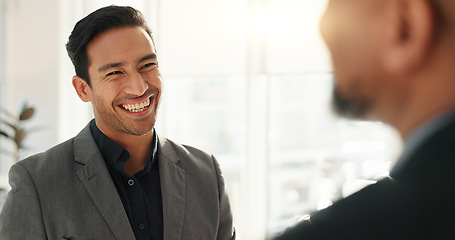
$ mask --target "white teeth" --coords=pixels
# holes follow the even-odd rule
[[[150,102],[150,98],[140,103],[132,104],[130,104],[122,105],[123,108],[130,112],[134,112],[135,113],[144,111],[148,106],[149,108]]]

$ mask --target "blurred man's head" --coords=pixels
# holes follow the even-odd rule
[[[451,0],[330,0],[320,25],[322,35],[331,53],[335,77],[335,84],[333,100],[336,111],[340,114],[348,117],[380,120],[395,126],[404,134],[421,121],[433,114],[447,108],[455,102],[454,98],[448,94],[447,88],[454,87],[451,91],[455,91],[455,79],[448,81],[454,68],[455,61],[454,15],[455,1]],[[444,97],[430,103],[430,98],[435,98],[437,92]]]

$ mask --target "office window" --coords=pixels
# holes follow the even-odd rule
[[[240,223],[244,199],[242,189],[243,182],[242,178],[245,159],[246,143],[245,119],[246,109],[245,101],[246,91],[246,82],[243,76],[230,76],[228,77],[169,77],[164,80],[164,94],[159,112],[160,116],[157,123],[157,131],[167,137],[180,143],[192,146],[208,152],[214,155],[220,164],[235,217]]]
[[[377,123],[344,120],[334,115],[330,109],[330,101],[333,81],[331,74],[308,74],[295,76],[272,76],[271,81],[269,142],[268,199],[269,207],[268,232],[270,236],[282,230],[301,217],[314,211],[327,207],[336,200],[347,196],[357,190],[387,175],[391,162],[398,146],[396,134],[387,126]]]

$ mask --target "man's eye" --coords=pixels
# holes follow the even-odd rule
[[[122,74],[122,72],[120,71],[115,71],[108,73],[107,76],[115,75],[118,74]]]
[[[142,66],[141,69],[142,70],[143,69],[157,65],[157,63],[153,62],[149,63],[148,63]]]

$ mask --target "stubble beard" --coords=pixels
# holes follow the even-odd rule
[[[359,119],[364,120],[367,118],[367,114],[370,108],[369,102],[365,99],[361,99],[360,97],[348,96],[342,93],[339,88],[335,86],[332,93],[331,105],[333,112],[337,115],[349,119]]]
[[[116,117],[118,124],[119,125],[117,129],[122,132],[131,135],[138,136],[142,136],[147,134],[152,131],[155,125],[157,117],[157,113],[159,105],[159,101],[155,99],[155,102],[149,107],[153,107],[153,113],[149,116],[146,117],[142,119],[133,119],[132,121],[141,125],[141,122],[145,122],[150,120],[150,118],[152,118],[152,122],[148,125],[144,127],[140,128],[133,125],[129,126],[120,119]]]
[[[124,133],[131,135],[138,136],[142,136],[148,133],[153,130],[156,120],[156,110],[155,108],[155,112],[152,117],[151,115],[150,117],[154,119],[153,120],[151,124],[145,128],[141,129],[141,128],[130,127],[128,126],[118,119],[117,119],[119,123],[121,126],[118,127],[118,130]],[[143,119],[139,120],[132,120],[135,122],[140,122],[149,120],[147,119]]]
[[[150,117],[152,120],[150,124],[146,126],[140,127],[135,127],[134,125],[130,125],[126,123],[118,115],[113,112],[109,111],[109,109],[104,105],[100,99],[96,99],[97,104],[93,104],[93,108],[97,108],[98,116],[108,126],[115,131],[120,132],[131,135],[138,136],[142,136],[152,131],[156,122],[159,105],[160,102],[158,97],[158,93],[156,93],[156,97],[154,101],[150,106],[154,108],[152,114],[141,119],[126,119],[132,121],[141,125],[142,122],[150,121]],[[115,109],[115,103],[111,106]],[[154,91],[158,92],[157,90]]]

